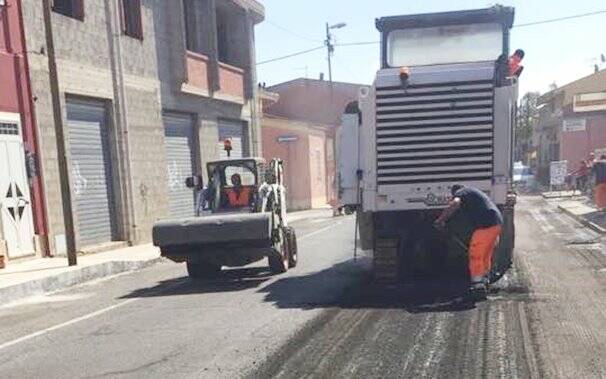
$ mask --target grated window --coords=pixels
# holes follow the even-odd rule
[[[0,135],[19,135],[19,131],[18,124],[14,123],[6,123],[0,122]]]

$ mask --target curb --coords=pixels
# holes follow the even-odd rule
[[[558,204],[558,208],[562,211],[576,220],[585,226],[600,234],[606,234],[606,229],[600,226],[599,225],[588,220],[585,217],[578,215],[575,214],[564,207]]]
[[[163,260],[160,256],[146,261],[111,261],[85,267],[76,270],[65,272],[55,275],[2,288],[0,288],[0,304],[4,305],[18,300],[37,295],[41,295],[60,290],[67,289],[74,286],[95,280],[131,271],[139,270],[153,265]]]

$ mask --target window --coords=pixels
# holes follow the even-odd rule
[[[14,123],[12,123],[0,122],[0,135],[19,135],[19,129],[18,124]]]
[[[84,18],[84,7],[83,0],[53,0],[53,5],[52,7],[53,11],[69,17],[77,19],[82,21]]]
[[[225,168],[225,176],[227,184],[227,187],[232,187],[231,179],[232,175],[236,174],[240,175],[241,181],[242,186],[254,186],[256,183],[256,179],[254,174],[248,167],[238,166],[229,166]]]
[[[227,21],[226,16],[219,12],[217,12],[217,35],[218,53],[218,57],[219,61],[226,63],[231,63],[229,58],[228,37],[228,32]]]
[[[470,25],[456,25],[398,30],[392,31],[388,36],[387,46],[388,54],[388,63],[391,67],[470,62],[485,61],[495,61],[503,52],[503,32],[500,24],[472,24]]]
[[[184,21],[185,29],[186,46],[187,50],[191,51],[198,52],[198,49],[196,35],[196,18],[195,5],[192,0],[183,0]]]
[[[124,34],[138,39],[142,39],[143,37],[142,23],[141,6],[141,0],[122,0],[122,26]]]

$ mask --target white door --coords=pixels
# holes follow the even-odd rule
[[[2,225],[3,239],[7,242],[9,258],[35,254],[33,241],[34,233],[31,201],[25,163],[25,153],[18,114],[13,117],[4,117],[0,116],[0,221]]]

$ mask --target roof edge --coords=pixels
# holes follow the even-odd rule
[[[515,11],[513,7],[509,7],[500,5],[496,5],[489,8],[457,11],[442,12],[394,16],[384,17],[376,19],[376,27],[381,32],[388,32],[395,29],[417,28],[438,26],[467,24],[478,23],[500,23],[510,29],[513,25]]]

